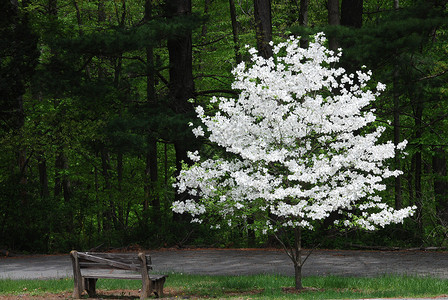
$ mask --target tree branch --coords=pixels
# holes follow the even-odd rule
[[[199,96],[200,95],[204,95],[218,93],[225,93],[235,95],[239,95],[239,92],[234,90],[220,89],[217,89],[213,90],[209,90],[196,92],[195,94]]]

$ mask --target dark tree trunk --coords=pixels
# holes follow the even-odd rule
[[[394,145],[397,146],[401,142],[400,137],[400,102],[398,90],[398,73],[395,67],[393,76],[394,80],[393,81],[393,127]],[[394,182],[395,188],[394,193],[395,191],[395,209],[402,209],[402,192],[401,175],[394,178]],[[396,151],[394,159],[394,165],[396,170],[401,170],[401,158],[402,154]]]
[[[38,157],[38,166],[39,174],[40,190],[40,194],[41,198],[48,198],[49,196],[48,177],[46,159],[43,155],[44,154],[40,154]]]
[[[448,192],[447,169],[447,162],[446,153],[444,149],[440,148],[436,148],[433,155],[432,162],[432,167],[434,175],[434,192],[436,203],[436,213],[440,223],[444,226],[448,226]]]
[[[103,222],[103,228],[106,230],[112,230],[112,223],[116,229],[117,227],[115,215],[115,206],[114,202],[112,198],[112,193],[111,172],[110,157],[109,153],[104,145],[101,145],[101,150],[102,173],[105,185],[104,186],[105,191],[108,196],[108,202],[104,211],[103,212],[104,219]]]
[[[69,178],[67,174],[69,169],[68,160],[61,146],[56,154],[55,169],[55,178],[54,195],[55,199],[59,200],[58,198],[62,195],[65,204],[69,207],[71,203],[71,183]],[[69,209],[64,212],[65,221],[63,225],[65,232],[71,233],[73,230],[73,212]]]
[[[209,9],[211,0],[204,0],[204,16],[208,16]],[[203,38],[204,37],[207,35],[207,27],[205,22],[202,26],[201,34]]]
[[[117,184],[118,182],[117,191],[121,200],[123,201],[120,201],[117,206],[118,212],[118,221],[121,228],[124,228],[124,214],[126,203],[126,201],[124,197],[122,197],[123,174],[123,155],[120,151],[117,155]]]
[[[100,201],[99,188],[99,182],[98,169],[95,165],[94,170],[94,175],[95,195],[95,199],[97,207],[102,207],[102,205]],[[104,220],[100,211],[101,210],[98,210],[97,215],[97,233],[100,234],[101,234],[102,228],[103,228]]]
[[[339,0],[328,0],[327,4],[328,14],[328,21],[329,25],[336,26],[340,25],[339,6]],[[332,36],[329,36],[329,49],[334,51],[338,49],[339,48],[339,44],[336,38]]]
[[[148,209],[150,203],[152,209],[152,221],[155,225],[159,225],[161,217],[160,206],[160,199],[158,195],[157,188],[158,178],[157,147],[157,143],[154,138],[150,138],[148,142],[148,146],[146,160],[145,176],[146,180],[145,185],[145,199],[144,210]]]
[[[20,200],[23,205],[27,205],[28,203],[27,190],[27,181],[28,183],[27,176],[27,153],[25,149],[20,149],[17,154],[18,154],[19,179],[20,193]]]
[[[257,48],[259,55],[265,58],[268,58],[272,56],[272,48],[269,43],[272,41],[272,31],[271,8],[271,0],[254,0],[254,8],[255,30],[256,34]]]
[[[340,24],[344,26],[352,27],[357,28],[361,28],[362,26],[363,4],[363,0],[342,0],[341,7],[341,15]]]
[[[174,104],[172,106],[176,113],[185,113],[193,111],[193,106],[187,101],[194,96],[194,85],[192,67],[192,39],[191,32],[187,33],[187,34],[168,39],[169,65],[169,74],[170,78],[169,87],[169,92],[171,100]],[[169,16],[191,15],[191,0],[174,0],[167,3],[167,12]]]
[[[400,101],[398,88],[399,76],[397,62],[394,66],[393,77],[393,127],[394,145],[396,146],[400,141]],[[400,176],[395,177],[394,182],[395,190],[394,188],[395,204],[395,209],[401,209],[403,204],[402,201],[402,185],[401,181],[402,177]],[[396,170],[401,170],[401,154],[396,152],[394,159],[394,165]],[[399,0],[394,0],[394,8],[395,10],[399,9]]]
[[[149,128],[148,135],[148,147],[146,155],[145,184],[145,198],[144,209],[146,210],[151,202],[152,210],[152,222],[158,226],[160,222],[160,200],[157,192],[158,172],[157,140],[154,132],[151,132],[151,128]],[[155,87],[154,53],[152,47],[147,47],[146,51],[147,65],[147,83],[146,87],[147,93],[147,99],[149,107],[154,107],[157,105],[157,101]],[[146,0],[145,5],[145,20],[148,21],[152,18],[152,4],[151,0]]]
[[[11,93],[5,93],[8,96],[5,104],[1,98],[3,104],[8,108],[1,107],[2,114],[1,119],[6,119],[6,123],[8,127],[11,126],[14,133],[22,137],[22,129],[25,124],[25,114],[23,106],[23,94],[25,94],[25,87],[23,83],[24,79],[25,79],[19,71],[13,70],[12,74],[8,74],[4,80],[11,78],[9,83],[13,86]],[[16,151],[17,159],[15,166],[19,171],[20,200],[23,205],[28,204],[27,193],[27,150],[23,145],[19,145]],[[19,18],[19,4],[17,0],[11,0],[10,2],[12,6],[11,9],[14,29],[11,33],[17,41],[14,42],[10,47],[8,55],[5,60],[7,63],[10,58],[10,55],[22,49],[19,49],[23,43],[20,39],[22,38],[16,30],[21,26],[20,22],[27,23],[27,20]],[[17,61],[19,65],[26,62],[21,61]],[[12,58],[15,59],[21,60],[22,58]],[[5,95],[2,91],[3,97]]]
[[[303,27],[307,27],[308,25],[308,14],[309,0],[300,0],[299,22],[299,25]],[[300,41],[300,46],[303,48],[308,48],[309,41],[308,38],[302,37]]]
[[[415,161],[415,194],[417,210],[416,215],[419,231],[421,237],[423,230],[423,197],[421,181],[422,179],[422,147],[421,140],[423,128],[422,127],[423,103],[421,99],[418,99],[416,104],[415,117],[416,136],[416,140],[419,141],[417,147],[415,155],[414,153]]]
[[[236,13],[235,4],[234,0],[229,0],[230,11],[232,28],[233,39],[234,45],[235,59],[237,64],[238,64],[243,61],[242,60],[242,56],[240,52],[239,39],[239,25],[237,21]]]
[[[192,104],[187,101],[194,97],[194,86],[192,62],[192,35],[190,31],[183,35],[174,37],[168,39],[167,43],[169,55],[169,74],[170,78],[169,85],[169,89],[170,107],[176,114],[185,116],[186,115],[193,114],[194,110]],[[191,137],[177,137],[174,143],[176,154],[176,164],[177,172],[181,172],[181,161],[189,162],[187,155],[187,151],[191,149]],[[191,0],[173,0],[166,3],[166,12],[169,17],[182,16],[187,16],[191,14]],[[176,193],[174,200],[181,200],[184,196]],[[188,125],[184,124],[179,130],[188,130]],[[175,219],[180,220],[181,218],[178,214],[174,214]]]
[[[71,192],[71,184],[67,174],[69,168],[68,164],[68,160],[63,150],[64,149],[59,149],[56,155],[55,168],[55,175],[54,196],[57,198],[62,194],[65,202],[68,203],[70,202]]]
[[[302,232],[300,227],[294,229],[295,239],[295,250],[294,248],[295,253],[293,256],[294,260],[293,261],[295,272],[295,288],[299,290],[303,289],[302,278],[302,268],[303,264],[302,257]]]

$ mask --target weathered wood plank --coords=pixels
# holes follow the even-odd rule
[[[115,279],[122,279],[137,280],[141,280],[141,275],[136,273],[137,274],[112,273],[106,274],[108,273],[93,273],[91,274],[86,274],[82,276],[85,278],[101,278],[106,279],[104,278]]]
[[[153,287],[153,290],[157,297],[163,297],[163,287],[167,276],[164,275],[157,279],[151,279]]]
[[[140,299],[144,299],[149,297],[152,292],[153,288],[152,285],[152,281],[149,280],[148,269],[144,267],[147,263],[146,261],[146,257],[143,253],[139,253],[138,256],[140,260],[142,265],[141,270],[142,286],[142,290],[140,295]]]
[[[101,278],[106,279],[104,278],[115,279],[121,279],[138,280],[142,278],[140,274],[134,274],[116,273],[112,273],[108,274],[104,273],[92,273],[90,274],[86,274],[82,276],[85,278]],[[159,279],[165,278],[168,276],[166,275],[149,275],[149,279],[152,281],[161,280]]]
[[[107,259],[127,264],[139,265],[141,264],[141,260],[139,258],[137,253],[103,253],[97,252],[99,253],[93,252],[79,252],[77,253],[82,253],[86,255]],[[147,266],[151,266],[151,258],[149,254],[145,254],[146,258]],[[81,257],[80,256],[80,261],[84,261],[85,260]],[[89,261],[91,260],[87,260],[85,261]]]
[[[81,269],[118,269],[114,266],[109,265],[111,264],[106,264],[93,262],[87,261],[79,261],[79,265]],[[138,272],[141,268],[141,265],[130,264],[128,265],[137,269]],[[147,266],[147,268],[152,269],[152,266]]]
[[[118,269],[129,270],[139,271],[140,267],[139,266],[131,265],[123,263],[109,259],[103,258],[96,256],[87,254],[80,252],[78,252],[78,257],[84,260],[95,262],[112,266]]]
[[[83,280],[82,278],[78,260],[78,252],[76,251],[71,251],[70,255],[72,262],[73,271],[74,277],[74,285],[73,298],[78,299],[76,298],[80,298],[83,291],[84,290],[83,285]]]

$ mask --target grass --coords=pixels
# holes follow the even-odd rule
[[[399,276],[385,276],[373,278],[353,278],[332,276],[322,277],[306,277],[303,281],[304,285],[314,289],[296,294],[284,292],[282,288],[294,286],[293,277],[270,275],[238,276],[208,276],[171,274],[165,285],[165,291],[168,296],[182,299],[187,297],[204,298],[253,299],[336,299],[410,297],[430,297],[448,294],[448,280],[425,277]],[[33,296],[43,295],[47,293],[64,295],[70,297],[73,287],[72,279],[48,280],[7,280],[0,280],[0,295],[23,295]],[[97,286],[98,290],[133,290],[137,291],[140,287],[140,282],[135,280],[103,280],[98,281]],[[115,295],[120,296],[119,292]]]

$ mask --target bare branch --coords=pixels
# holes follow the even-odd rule
[[[235,95],[239,95],[239,92],[234,90],[220,89],[217,89],[213,90],[209,90],[196,92],[196,95],[205,95],[219,93],[225,93]]]

